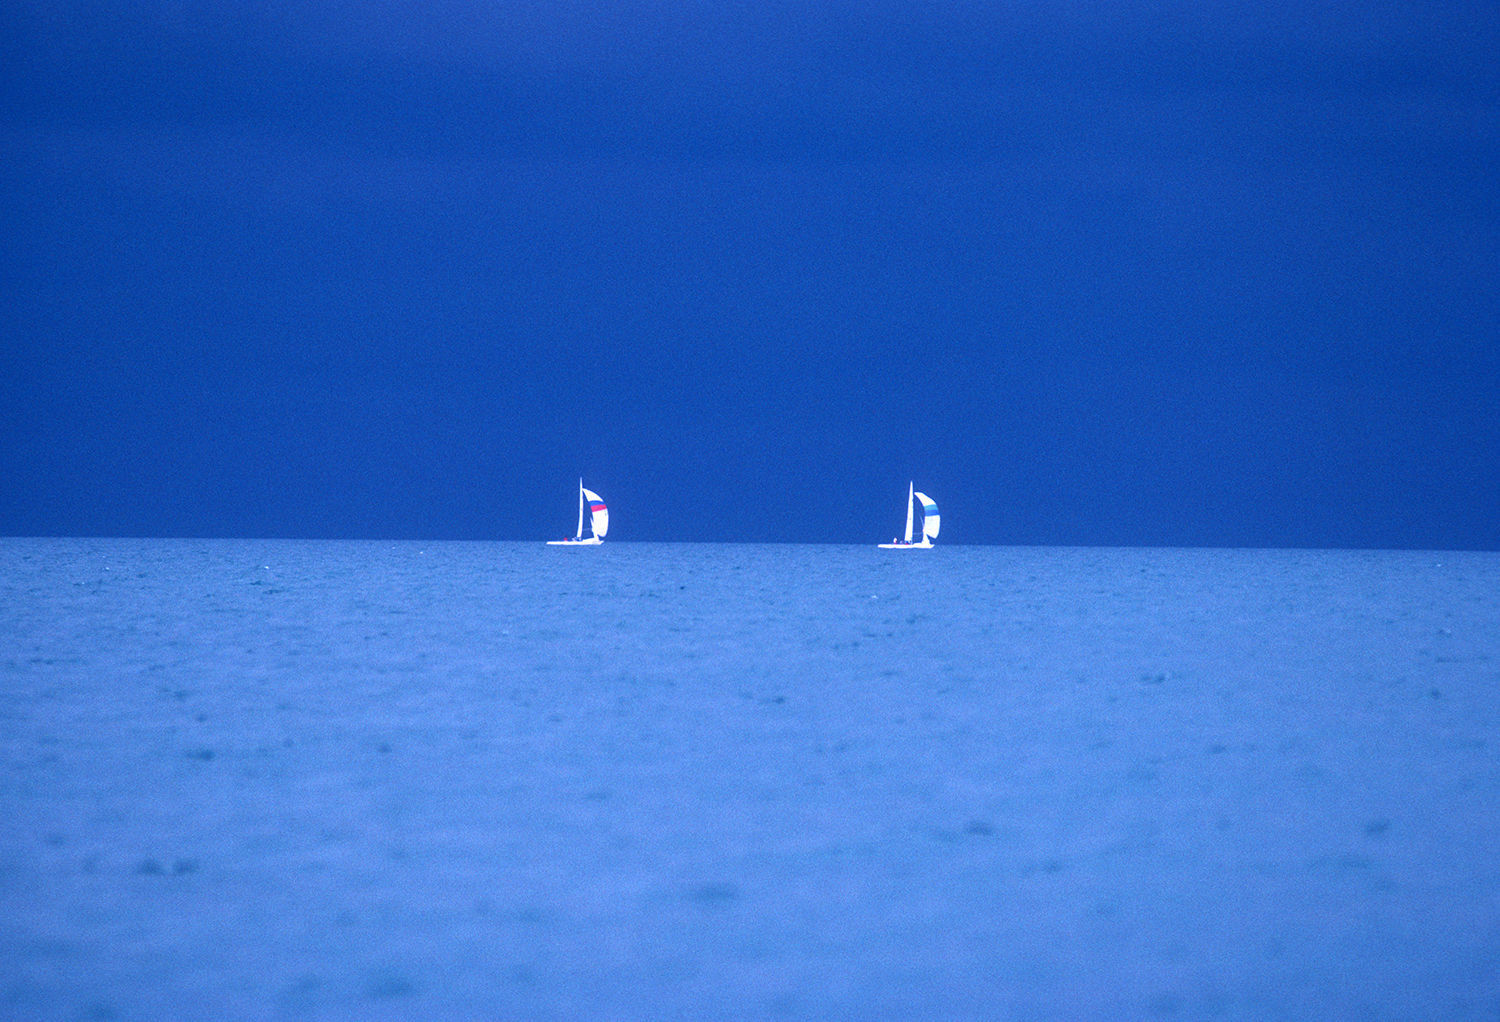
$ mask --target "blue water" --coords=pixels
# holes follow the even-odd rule
[[[0,539],[0,1015],[21,1018],[534,1018],[538,1019],[869,1018],[1497,1018],[1500,1010],[1500,554],[939,547],[922,553],[862,547],[615,543],[575,550],[534,544]]]

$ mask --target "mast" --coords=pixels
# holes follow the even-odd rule
[[[584,496],[581,476],[579,482],[579,512],[577,529],[574,537],[581,539],[583,535],[582,530],[584,515]]]
[[[914,480],[909,486],[909,491],[905,532],[905,542],[909,544],[912,540],[913,530],[913,506]]]

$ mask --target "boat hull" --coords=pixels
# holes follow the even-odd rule
[[[603,540],[597,537],[589,537],[580,539],[570,539],[547,541],[547,545],[582,546],[593,546],[602,545]]]
[[[932,549],[934,545],[930,542],[916,543],[904,543],[899,542],[893,543],[878,544],[878,549]]]

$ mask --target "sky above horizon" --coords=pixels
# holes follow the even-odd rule
[[[1500,8],[1493,4],[884,3],[488,2],[46,4],[23,0],[0,19],[0,176],[6,208],[0,258],[0,534],[542,539],[572,532],[579,475],[611,504],[612,539],[877,542],[900,530],[909,480],[938,500],[948,543],[1500,548]]]

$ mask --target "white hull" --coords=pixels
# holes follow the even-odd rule
[[[547,545],[602,545],[603,540],[597,537],[588,537],[579,539],[570,539],[547,541]]]
[[[895,543],[878,544],[878,549],[932,549],[934,545],[930,542],[912,543],[895,542]]]

